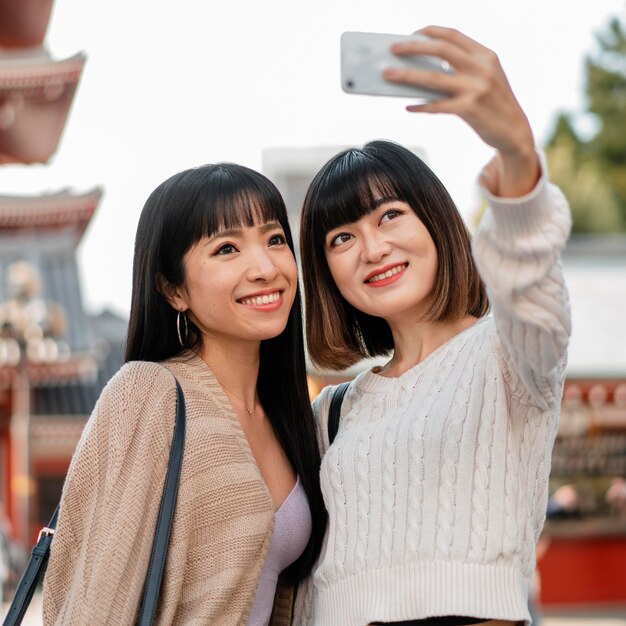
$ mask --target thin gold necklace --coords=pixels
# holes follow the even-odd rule
[[[230,392],[233,396],[239,400],[250,417],[254,413],[256,409],[256,403],[254,404],[252,409],[248,409],[247,405],[243,399],[231,389],[218,379],[218,383],[225,389]],[[217,380],[217,375],[216,378]]]

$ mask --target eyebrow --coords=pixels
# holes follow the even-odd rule
[[[392,202],[399,201],[403,201],[397,196],[384,196],[382,197],[374,200],[373,203],[373,208],[376,209],[380,207],[381,205]]]
[[[221,230],[217,231],[211,236],[210,240],[223,237],[237,236],[242,234],[243,230],[241,227],[237,229],[233,229]],[[282,225],[277,221],[273,221],[261,225],[258,227],[259,231],[263,234],[276,229],[282,229]]]

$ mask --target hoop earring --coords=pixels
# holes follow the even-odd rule
[[[184,311],[178,311],[176,324],[178,340],[182,348],[186,348],[186,345],[189,335],[187,318]],[[181,334],[181,316],[183,320],[183,327],[184,333]],[[183,338],[183,334],[184,334],[184,341]]]

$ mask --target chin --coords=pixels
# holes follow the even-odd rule
[[[285,329],[287,325],[285,321],[285,324],[264,329],[259,329],[254,338],[258,340],[267,340],[275,338],[281,334]]]

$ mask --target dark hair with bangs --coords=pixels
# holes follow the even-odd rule
[[[201,239],[223,229],[238,228],[277,220],[282,226],[290,249],[295,252],[285,204],[277,188],[263,175],[246,167],[230,163],[218,163],[186,170],[172,176],[154,190],[143,207],[136,234],[133,268],[133,284],[125,360],[161,361],[186,351],[179,343],[176,328],[176,312],[159,289],[161,277],[173,285],[181,285],[185,279],[184,257],[189,249]],[[319,485],[320,458],[306,380],[301,300],[298,288],[285,330],[279,336],[261,342],[259,375],[257,385],[259,398],[280,443],[301,480],[310,505],[313,523],[311,539],[302,556],[285,572],[295,583],[306,576],[319,554],[326,526],[326,514]],[[188,348],[196,351],[202,346],[202,335],[192,321],[188,319],[189,337]]]
[[[306,194],[301,218],[300,249],[302,259],[306,312],[306,331],[310,356],[314,363],[322,367],[338,370],[344,369],[364,358],[386,354],[394,348],[391,331],[384,319],[363,313],[347,302],[336,287],[326,260],[326,235],[332,229],[355,221],[375,210],[377,196],[396,198],[407,203],[426,227],[434,243],[439,258],[432,304],[425,318],[430,321],[454,321],[466,315],[483,316],[489,311],[488,298],[471,253],[471,236],[451,197],[439,179],[423,161],[408,149],[392,142],[379,140],[370,142],[361,148],[351,148],[343,151],[328,161],[316,175]]]

